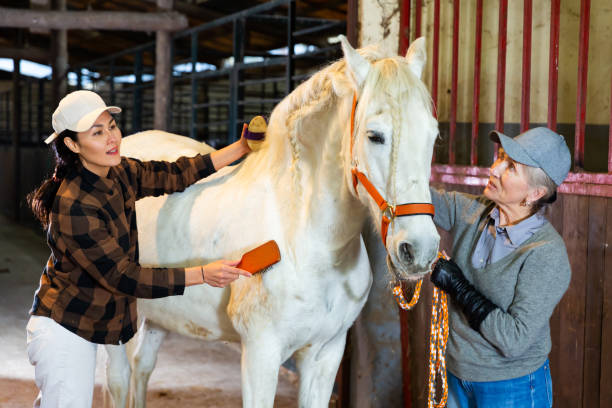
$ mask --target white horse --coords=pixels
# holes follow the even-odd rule
[[[147,265],[182,266],[198,265],[217,259],[238,259],[242,253],[272,238],[279,244],[282,260],[262,274],[237,280],[224,290],[204,285],[187,288],[183,296],[138,301],[138,312],[143,321],[136,336],[132,364],[132,394],[136,406],[144,407],[147,382],[156,360],[156,354],[168,330],[197,338],[242,341],[242,391],[244,407],[273,407],[280,365],[293,355],[299,370],[299,407],[327,407],[348,332],[367,299],[372,280],[369,261],[360,233],[369,213],[380,227],[381,211],[360,183],[354,190],[351,173],[353,166],[366,175],[389,203],[429,202],[430,163],[438,125],[431,112],[430,96],[420,78],[425,61],[424,38],[413,42],[405,58],[399,56],[384,58],[373,48],[355,51],[342,36],[343,59],[317,73],[286,97],[272,112],[264,146],[236,166],[226,168],[180,193],[137,202],[141,263]],[[417,279],[429,270],[437,252],[439,237],[430,216],[424,215],[397,218],[390,226],[386,244],[391,269],[397,279]],[[122,154],[143,159],[174,159],[183,154],[193,154],[207,149],[203,144],[156,130],[124,138]],[[109,347],[108,382],[116,406],[125,406],[131,369],[125,350]],[[354,148],[351,147],[350,120],[353,94],[359,99],[355,115]]]

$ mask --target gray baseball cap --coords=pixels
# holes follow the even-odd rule
[[[555,183],[559,187],[568,174],[571,163],[571,156],[564,137],[545,127],[537,127],[528,130],[513,138],[505,135],[497,131],[492,131],[489,135],[490,139],[501,144],[504,150],[509,157],[515,161],[529,166],[541,168]]]

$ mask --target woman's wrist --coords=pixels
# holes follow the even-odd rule
[[[205,272],[203,266],[200,266],[202,279],[202,284],[205,283]]]

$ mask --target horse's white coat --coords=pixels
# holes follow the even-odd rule
[[[372,275],[360,232],[368,213],[380,224],[380,211],[361,186],[355,194],[349,172],[354,162],[391,203],[430,202],[428,184],[433,143],[437,133],[437,123],[432,116],[427,91],[412,70],[423,66],[424,50],[413,50],[411,60],[402,57],[382,58],[372,48],[359,54],[343,38],[343,49],[348,62],[341,60],[313,76],[279,104],[272,113],[263,149],[249,155],[241,164],[227,168],[175,195],[140,200],[137,204],[141,264],[146,265],[179,266],[199,265],[218,259],[238,259],[242,253],[272,238],[279,244],[282,260],[264,273],[235,281],[229,288],[221,289],[203,285],[187,288],[183,296],[138,301],[139,316],[145,318],[135,339],[132,374],[136,406],[144,406],[145,387],[166,329],[200,338],[242,341],[242,386],[244,407],[273,407],[279,365],[294,354],[300,373],[299,403],[301,407],[327,407],[348,331],[368,297]],[[407,280],[425,274],[435,256],[439,239],[430,216],[399,217],[390,228],[387,243],[392,271]],[[145,159],[174,159],[208,150],[206,146],[182,137],[154,130],[125,138],[122,144],[123,155]],[[359,94],[354,152],[350,155],[349,119],[353,92]],[[127,384],[120,384],[125,375],[115,374],[110,388],[117,405],[122,405]],[[111,370],[125,371],[126,357],[111,351]],[[378,145],[368,139],[376,131],[386,142]],[[422,40],[413,47],[424,48]]]

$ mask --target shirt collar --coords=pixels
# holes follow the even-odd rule
[[[113,189],[114,182],[113,180],[114,176],[114,172],[112,166],[109,170],[107,177],[101,177],[85,168],[82,164],[76,171],[76,175],[81,176],[83,182],[105,193],[112,193]]]
[[[500,219],[499,208],[495,207],[491,212],[489,216],[493,221],[497,232],[505,232],[512,245],[519,245],[527,239],[546,222],[546,220],[541,211],[536,213],[516,224],[509,226],[502,227],[499,225]]]

